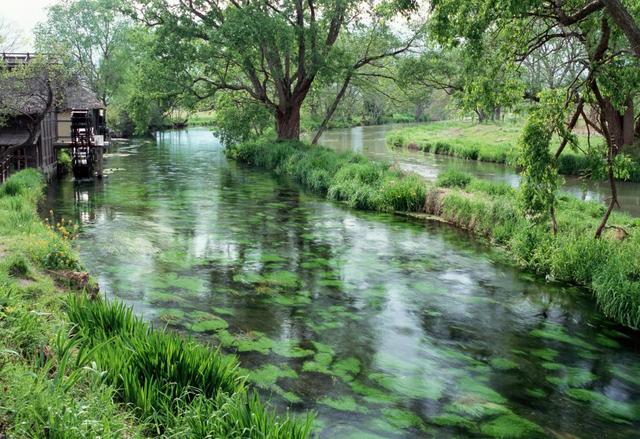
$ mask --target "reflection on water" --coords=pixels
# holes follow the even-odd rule
[[[356,151],[372,157],[398,163],[405,170],[417,173],[429,179],[435,179],[439,172],[453,166],[482,178],[496,181],[505,182],[517,188],[520,178],[513,169],[500,164],[465,160],[447,156],[423,153],[418,151],[392,150],[386,146],[385,137],[387,132],[399,126],[397,125],[382,125],[345,129],[327,130],[320,139],[320,144],[342,151]],[[604,182],[586,182],[575,177],[565,176],[566,181],[563,190],[581,199],[606,203],[610,195],[610,190],[608,184]],[[634,216],[640,216],[640,187],[639,183],[623,182],[618,182],[618,194],[621,210],[629,213]]]
[[[83,223],[78,245],[83,263],[97,276],[103,291],[128,303],[154,323],[190,333],[238,355],[249,378],[276,407],[300,412],[311,409],[318,412],[317,431],[318,437],[565,437],[634,437],[640,424],[640,355],[637,336],[602,320],[585,293],[564,285],[550,285],[499,263],[501,255],[447,226],[349,210],[303,192],[292,182],[227,162],[215,137],[205,130],[165,133],[155,142],[139,143],[126,148],[127,157],[112,156],[106,165],[119,170],[101,182],[63,182],[50,188],[48,203],[60,215]]]

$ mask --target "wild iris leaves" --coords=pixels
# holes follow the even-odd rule
[[[250,393],[238,372],[236,359],[211,350],[202,345],[173,334],[153,329],[133,314],[131,309],[122,304],[71,297],[68,303],[68,314],[72,322],[76,324],[76,335],[83,345],[92,347],[92,359],[100,370],[106,370],[106,380],[119,390],[120,398],[134,406],[139,417],[148,420],[168,436],[197,437],[302,438],[309,436],[311,421],[298,422],[289,418],[279,418],[267,411],[255,395]]]
[[[458,171],[447,171],[436,185],[429,184],[417,176],[405,174],[388,164],[371,161],[363,156],[349,153],[340,153],[321,147],[311,147],[299,142],[274,142],[265,140],[234,145],[228,148],[227,154],[238,161],[291,176],[314,191],[359,209],[382,211],[426,212],[487,238],[505,249],[522,266],[555,279],[580,284],[591,289],[601,310],[609,317],[627,326],[640,327],[640,278],[637,273],[640,262],[640,222],[625,215],[614,215],[611,224],[615,225],[602,241],[591,238],[605,207],[596,203],[580,201],[572,197],[561,195],[557,201],[558,235],[554,237],[547,224],[536,224],[526,219],[520,210],[515,191],[506,185],[479,180]]]

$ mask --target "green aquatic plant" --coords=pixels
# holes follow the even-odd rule
[[[528,396],[535,398],[545,398],[547,395],[545,391],[541,389],[537,388],[534,388],[530,389],[526,389],[525,391]]]
[[[430,420],[435,424],[442,427],[454,427],[471,431],[477,430],[477,426],[473,422],[466,418],[462,416],[455,414],[447,413],[437,415]]]
[[[490,359],[490,364],[492,368],[499,370],[504,370],[502,371],[515,369],[519,366],[515,361],[505,358],[498,357]]]
[[[406,375],[400,376],[377,372],[373,372],[367,376],[372,381],[393,392],[396,392],[409,398],[439,400],[442,396],[445,388],[444,384],[434,377],[428,378],[418,375]]]
[[[399,429],[406,429],[414,427],[420,429],[424,428],[422,419],[411,410],[398,408],[383,408],[381,412],[387,422]]]
[[[544,430],[538,425],[526,419],[511,413],[500,416],[490,421],[481,424],[480,431],[485,435],[493,438],[506,439],[531,438],[542,438],[546,436]]]
[[[558,354],[559,353],[557,350],[549,348],[543,348],[541,349],[533,350],[532,349],[531,354],[537,357],[549,362],[553,361]]]
[[[368,409],[358,404],[356,400],[352,396],[346,395],[335,398],[327,397],[322,398],[317,402],[320,404],[325,405],[339,411],[350,412],[367,413]]]
[[[253,331],[237,337],[234,344],[239,352],[248,352],[255,351],[264,354],[268,354],[270,350],[276,343],[262,332],[257,331]]]
[[[341,378],[346,381],[351,381],[359,373],[361,364],[357,358],[353,357],[349,357],[336,361],[331,368],[331,373]]]
[[[264,275],[264,281],[269,285],[290,289],[299,286],[300,280],[297,274],[293,272],[284,270],[278,270]]]
[[[529,333],[533,336],[547,339],[571,345],[589,350],[596,350],[597,348],[582,339],[578,337],[567,334],[564,327],[556,324],[549,323],[545,323],[544,327],[532,331]]]
[[[240,373],[247,376],[249,381],[260,387],[266,388],[270,388],[275,385],[280,378],[296,378],[298,377],[297,373],[286,364],[280,366],[273,364],[267,364],[262,367],[250,370],[245,369],[241,369]]]
[[[264,263],[270,264],[271,263],[277,263],[286,262],[286,258],[276,254],[264,253],[260,255],[260,261]]]
[[[359,208],[380,211],[404,210],[435,215],[447,222],[470,231],[478,236],[485,237],[506,250],[510,262],[554,279],[568,281],[590,288],[600,309],[608,316],[627,326],[640,328],[640,282],[636,275],[640,238],[634,219],[614,212],[611,218],[611,224],[629,230],[629,237],[622,241],[608,237],[598,240],[592,238],[602,206],[593,202],[584,202],[565,195],[558,195],[554,204],[558,228],[557,236],[550,235],[547,224],[535,224],[525,218],[521,211],[514,191],[506,186],[472,179],[465,187],[441,188],[423,181],[420,177],[405,175],[386,164],[377,164],[362,156],[350,153],[340,153],[321,147],[312,147],[299,143],[281,144],[266,140],[234,145],[227,150],[228,155],[240,161],[291,176],[310,189]],[[538,335],[566,343],[578,342],[586,349],[587,342],[564,337],[555,332]],[[487,148],[464,147],[456,150],[466,154],[470,152],[484,158],[487,154]],[[435,142],[434,148],[441,151],[450,150],[450,142]],[[435,293],[439,290],[432,289],[424,292]],[[500,150],[504,160],[504,148]]]
[[[314,350],[301,348],[298,340],[288,340],[282,341],[276,340],[272,350],[276,354],[284,357],[291,358],[304,358],[315,354]]]
[[[614,400],[601,393],[592,390],[576,388],[567,389],[567,394],[570,398],[583,403],[587,403],[596,413],[605,418],[617,422],[635,422],[640,421],[640,406],[636,403],[630,403]]]
[[[196,332],[211,332],[216,331],[221,329],[225,329],[228,327],[228,323],[224,320],[220,318],[215,317],[208,320],[202,320],[192,324],[188,326],[190,330]]]
[[[377,404],[390,404],[394,403],[398,401],[399,397],[386,390],[379,389],[369,386],[365,385],[358,381],[351,381],[349,384],[352,390],[356,393],[362,396],[364,400],[370,403]]]
[[[475,395],[489,402],[497,404],[503,404],[508,401],[501,395],[489,387],[476,380],[471,377],[466,376],[457,381],[457,385],[458,391],[463,394],[471,395]]]

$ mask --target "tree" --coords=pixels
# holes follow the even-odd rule
[[[444,48],[437,46],[431,47],[416,57],[407,57],[402,63],[399,70],[399,77],[404,87],[409,88],[415,87],[428,90],[441,90],[452,97],[458,109],[465,113],[472,112],[476,115],[480,123],[490,120],[499,119],[504,108],[511,107],[521,99],[523,86],[519,80],[513,65],[501,59],[495,47],[487,45],[481,55],[455,47]]]
[[[374,16],[384,9],[387,16],[391,18],[399,8],[396,3],[390,4],[351,0],[326,1],[322,0],[231,1],[222,3],[203,0],[184,0],[177,2],[166,0],[140,0],[133,3],[133,13],[155,29],[160,38],[179,38],[182,42],[173,48],[173,52],[186,51],[191,57],[187,67],[192,77],[191,88],[194,94],[205,99],[220,91],[242,92],[249,98],[267,108],[273,116],[278,139],[298,139],[300,134],[300,110],[314,82],[323,68],[337,55],[335,48],[341,33],[357,22],[364,23],[374,20]]]
[[[454,0],[433,0],[433,29],[442,44],[460,47],[467,53],[481,57],[488,41],[499,43],[498,52],[505,62],[522,62],[551,43],[574,44],[579,48],[579,54],[574,54],[571,61],[580,65],[568,80],[564,102],[566,108],[571,110],[572,115],[566,122],[567,132],[571,132],[581,117],[588,128],[600,134],[606,143],[606,153],[602,158],[606,164],[611,193],[608,207],[596,232],[596,238],[601,236],[612,210],[618,204],[615,180],[617,157],[622,154],[632,152],[640,137],[640,125],[635,104],[640,88],[640,53],[638,49],[639,35],[637,21],[640,11],[637,1],[623,3],[619,0],[554,0],[504,1],[496,5],[492,0],[472,0],[461,3]],[[554,158],[558,158],[569,141],[563,137]],[[539,100],[539,96],[529,95],[532,100]],[[592,109],[591,114],[586,110],[588,106]]]
[[[121,80],[124,67],[121,62],[123,58],[117,56],[117,52],[125,49],[122,45],[127,31],[131,24],[129,19],[118,11],[122,0],[63,0],[49,8],[46,22],[36,27],[36,46],[39,51],[50,53],[52,48],[58,53],[66,54],[73,70],[78,72],[106,107],[109,104],[115,90]]]
[[[168,114],[194,108],[198,99],[190,92],[191,76],[185,67],[190,55],[185,51],[174,51],[173,47],[183,44],[179,38],[159,38],[157,32],[151,31],[145,26],[136,25],[127,29],[119,47],[128,49],[115,51],[114,63],[123,66],[120,75],[120,79],[114,88],[112,94],[110,110],[112,126],[123,134],[145,134],[153,130],[164,128]]]

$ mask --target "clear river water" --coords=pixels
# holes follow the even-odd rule
[[[640,335],[610,323],[595,308],[588,292],[563,284],[552,283],[509,266],[500,252],[448,225],[351,210],[308,193],[291,181],[226,160],[222,146],[206,128],[160,134],[155,141],[139,141],[115,147],[106,155],[110,176],[100,181],[73,182],[71,177],[50,186],[45,211],[53,209],[57,217],[79,221],[82,230],[76,242],[83,264],[98,280],[106,297],[125,301],[153,324],[189,334],[239,357],[243,371],[278,412],[302,413],[309,410],[317,412],[316,438],[521,437],[592,438],[637,438],[640,425]]]

